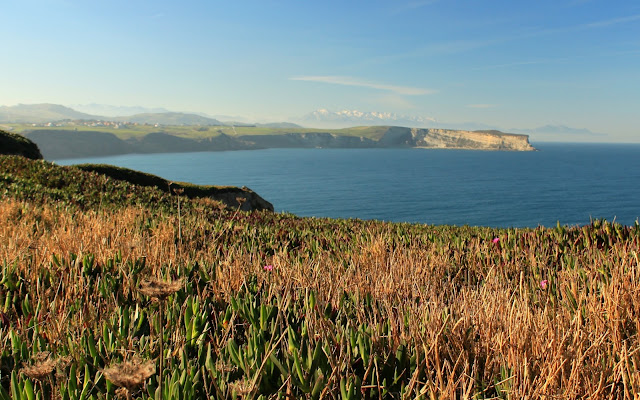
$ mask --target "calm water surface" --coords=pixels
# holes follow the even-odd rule
[[[578,225],[588,224],[591,218],[604,218],[632,226],[640,216],[640,145],[586,144],[547,144],[535,144],[539,152],[496,152],[420,149],[274,149],[247,151],[130,155],[56,161],[62,165],[85,163],[106,163],[151,173],[172,180],[205,184],[247,186],[272,203],[277,211],[286,211],[302,216],[372,219],[401,222],[508,227],[524,227],[549,226],[557,224]]]

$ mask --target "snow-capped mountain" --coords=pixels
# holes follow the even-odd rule
[[[319,109],[302,117],[299,122],[312,126],[332,128],[337,128],[362,125],[391,125],[423,128],[435,125],[436,119],[429,117],[400,115],[388,112],[366,112],[354,110],[330,111],[326,109]]]

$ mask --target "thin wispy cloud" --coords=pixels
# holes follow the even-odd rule
[[[466,106],[469,108],[480,109],[496,108],[495,107],[497,106],[494,104],[470,104]]]
[[[392,12],[396,14],[413,10],[428,6],[429,6],[438,2],[440,0],[424,0],[420,1],[412,1],[401,5]]]
[[[481,66],[473,68],[473,70],[482,70],[495,69],[516,67],[523,66],[535,65],[550,64],[556,64],[570,61],[572,59],[565,57],[562,58],[550,59],[535,60],[519,61],[508,63]]]
[[[563,27],[540,29],[535,29],[525,34],[513,37],[513,39],[525,38],[542,36],[561,33],[572,32],[594,29],[604,28],[636,21],[640,20],[640,14],[635,14],[633,15],[614,18],[578,25]]]
[[[352,77],[336,76],[300,76],[298,77],[291,77],[290,80],[300,81],[317,82],[339,85],[375,89],[390,92],[400,95],[405,95],[414,96],[431,94],[436,92],[436,90],[412,87],[399,86],[360,80]]]
[[[609,26],[622,24],[626,23],[640,20],[640,14],[639,14],[629,16],[616,18],[600,21],[595,22],[583,25],[582,27],[587,29],[607,27]]]

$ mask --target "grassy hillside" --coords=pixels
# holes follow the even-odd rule
[[[101,164],[85,164],[66,167],[62,167],[45,161],[33,162],[22,157],[10,157],[0,156],[0,193],[13,197],[26,200],[71,202],[82,209],[94,207],[98,204],[102,206],[117,207],[125,205],[135,205],[165,209],[173,201],[171,196],[176,194],[191,199],[204,198],[213,200],[234,208],[238,206],[237,198],[240,197],[243,208],[274,210],[272,206],[249,189],[229,186],[197,185],[181,182],[171,182],[157,176],[124,168]]]
[[[41,159],[43,158],[37,145],[30,140],[20,135],[0,130],[0,155],[19,155],[33,159]]]
[[[564,398],[625,399],[640,393],[640,344],[638,339],[640,304],[640,229],[595,220],[590,226],[500,230],[485,228],[395,224],[372,221],[318,219],[266,212],[247,213],[213,206],[210,200],[175,196],[150,187],[134,186],[94,173],[9,156],[0,162],[0,238],[0,399],[18,398],[113,399],[118,395],[142,399],[230,399],[300,399]],[[126,378],[111,368],[128,370]]]
[[[377,140],[390,128],[386,127],[363,127],[335,130],[297,128],[200,126],[168,126],[156,127],[152,125],[144,125],[108,126],[63,126],[45,127],[20,124],[10,124],[10,128],[39,144],[45,159],[61,159],[85,157],[107,156],[117,154],[210,151],[241,150],[263,148],[259,145],[242,139],[254,135],[285,135],[289,133],[304,133],[327,132],[342,136],[362,136]]]
[[[268,135],[294,133],[327,132],[339,135],[354,136],[361,136],[373,139],[380,139],[389,127],[383,126],[357,127],[341,129],[323,129],[292,127],[287,128],[262,126],[240,126],[236,127],[226,126],[182,126],[178,125],[157,127],[152,125],[129,125],[116,127],[73,125],[58,127],[35,127],[31,124],[5,124],[18,133],[27,133],[33,130],[43,131],[70,130],[78,129],[83,131],[106,132],[113,134],[119,138],[125,140],[135,138],[140,138],[150,133],[159,131],[184,138],[199,139],[219,136],[222,133],[232,136],[255,135]]]

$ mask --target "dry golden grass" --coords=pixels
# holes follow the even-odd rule
[[[514,398],[566,398],[629,399],[640,397],[640,276],[638,236],[600,246],[558,245],[551,230],[503,231],[499,245],[480,235],[466,237],[464,244],[433,242],[417,236],[402,244],[390,236],[393,229],[381,224],[360,224],[358,232],[345,240],[346,253],[327,247],[311,251],[308,242],[280,241],[280,247],[267,250],[259,240],[269,232],[293,230],[284,219],[272,223],[271,231],[249,219],[235,219],[232,213],[214,221],[199,213],[186,214],[181,222],[182,237],[178,238],[178,220],[175,214],[153,214],[151,210],[132,207],[114,211],[69,212],[54,205],[41,205],[4,199],[0,204],[0,259],[15,267],[28,281],[27,290],[32,299],[38,299],[48,316],[39,323],[53,346],[81,336],[82,330],[114,312],[114,299],[87,297],[87,285],[93,284],[83,272],[81,257],[55,265],[51,258],[72,254],[93,254],[97,265],[104,265],[118,253],[126,263],[145,257],[148,275],[175,277],[178,266],[198,262],[215,271],[215,280],[204,295],[228,299],[250,275],[256,275],[271,293],[299,293],[309,288],[316,292],[319,304],[338,307],[345,292],[360,300],[369,295],[376,305],[374,312],[355,309],[356,323],[390,321],[393,343],[412,342],[426,376],[410,380],[428,398],[467,398],[481,395]],[[122,271],[122,296],[134,296],[136,291],[130,271]],[[330,335],[329,329],[318,320],[313,329],[320,335]],[[41,270],[51,271],[51,285],[40,282]],[[25,316],[11,315],[17,327]],[[265,273],[263,265],[274,265],[273,271]],[[82,304],[80,312],[72,312],[78,301]],[[544,288],[539,284],[545,279],[550,283]],[[577,240],[587,240],[576,233]]]

